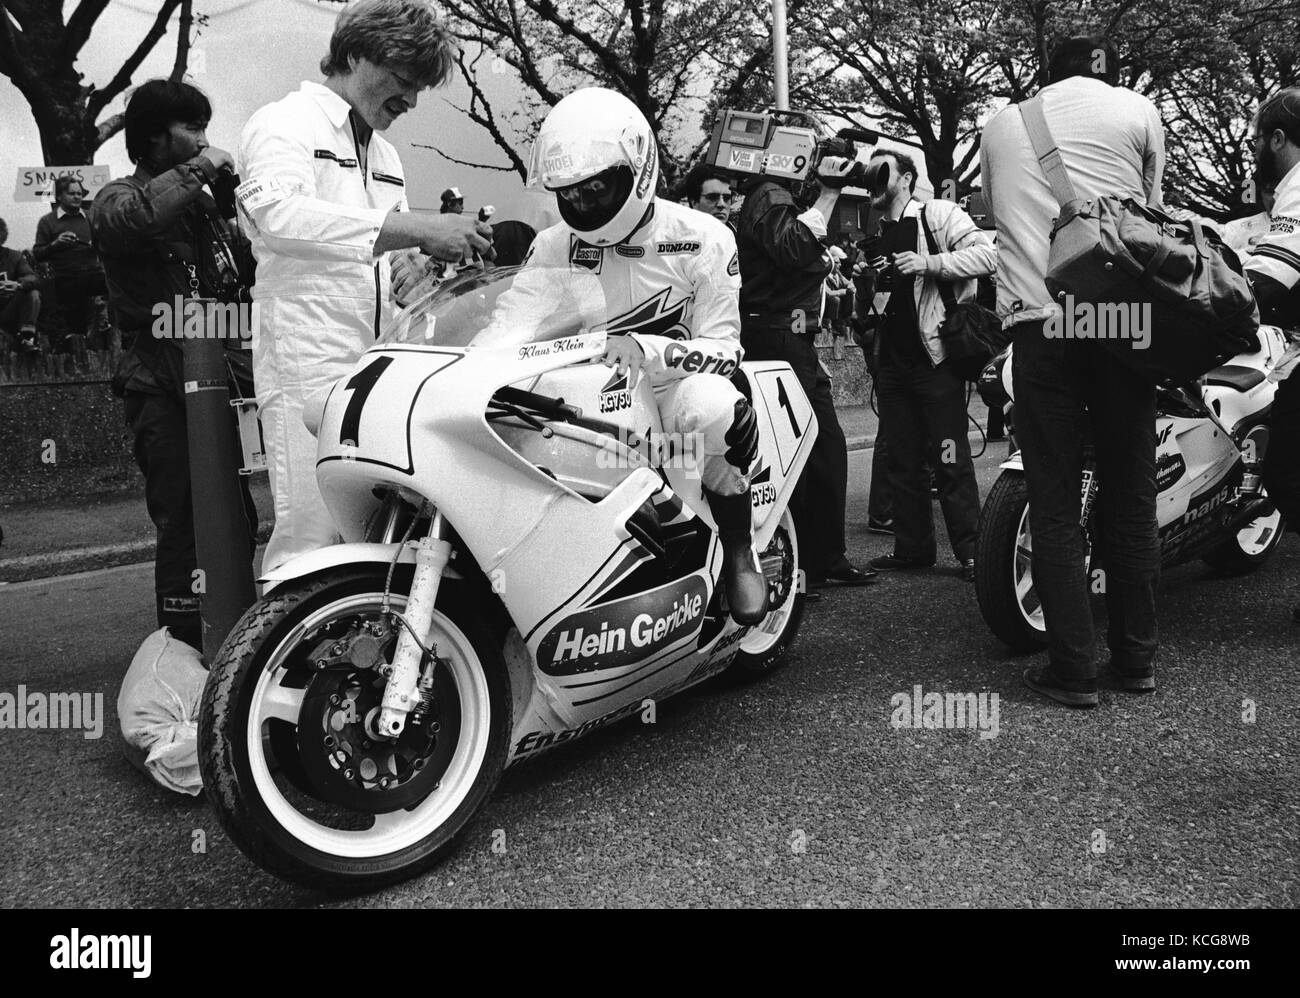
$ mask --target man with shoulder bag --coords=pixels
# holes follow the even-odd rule
[[[1062,309],[1049,285],[1049,249],[1056,217],[1066,218],[1029,126],[1037,117],[1012,104],[990,119],[981,138],[981,174],[998,233],[997,310],[1014,333],[1013,376],[1018,439],[1021,444],[1029,499],[1034,584],[1042,606],[1048,639],[1048,665],[1026,670],[1025,683],[1039,694],[1072,707],[1092,707],[1099,703],[1092,616],[1081,526],[1081,479],[1086,438],[1094,441],[1099,478],[1102,557],[1105,563],[1110,665],[1121,688],[1135,693],[1154,690],[1157,643],[1155,591],[1160,561],[1156,512],[1155,384],[1102,341],[1062,335]],[[1049,82],[1035,98],[1056,147],[1046,163],[1050,170],[1063,169],[1072,179],[1076,196],[1097,206],[1103,199],[1129,198],[1133,204],[1160,205],[1165,135],[1156,109],[1148,98],[1118,86],[1119,62],[1115,47],[1107,38],[1082,36],[1064,40],[1049,58]]]

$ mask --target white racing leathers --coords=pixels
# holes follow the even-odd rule
[[[293,557],[333,542],[337,534],[319,493],[315,477],[316,443],[302,421],[304,402],[313,392],[346,375],[389,318],[389,260],[374,253],[374,244],[391,209],[406,209],[403,169],[394,147],[376,133],[364,148],[357,144],[346,101],[322,85],[305,81],[299,90],[255,112],[242,132],[238,160],[242,181],[237,197],[258,264],[254,298],[260,307],[259,326],[254,341],[254,374],[274,500],[275,524],[263,564],[270,571]]]
[[[605,323],[608,336],[631,335],[646,353],[641,376],[651,378],[665,431],[674,441],[683,441],[699,461],[703,488],[720,495],[737,495],[749,489],[748,472],[757,444],[756,428],[748,403],[729,379],[741,361],[739,299],[740,277],[735,241],[730,229],[710,215],[657,198],[648,219],[624,242],[604,248],[585,243],[563,222],[540,232],[512,288],[500,298],[491,325],[475,341],[475,345],[492,345],[517,338],[520,326],[537,325],[522,317],[546,317],[575,304],[561,304],[562,296],[573,297],[575,283],[555,279],[558,273],[594,274],[599,282],[602,297],[606,316],[585,316]]]

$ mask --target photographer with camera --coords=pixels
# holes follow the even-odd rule
[[[152,80],[136,89],[125,110],[125,143],[136,172],[104,186],[89,214],[92,237],[104,265],[110,301],[128,346],[112,381],[113,392],[124,399],[126,419],[134,435],[134,455],[146,481],[146,504],[157,531],[155,578],[158,623],[195,648],[201,648],[199,597],[193,588],[196,563],[181,339],[182,331],[193,322],[189,314],[175,314],[195,295],[246,304],[254,267],[248,241],[229,227],[205,186],[216,192],[233,182],[231,154],[208,144],[205,131],[211,116],[210,102],[198,88],[179,82]],[[251,364],[239,338],[225,341],[232,380],[251,395]],[[241,478],[251,560],[257,517],[245,478]],[[233,190],[226,189],[228,215],[233,215]]]
[[[873,207],[883,212],[881,236],[867,249],[868,265],[878,273],[877,289],[891,293],[876,340],[881,434],[889,439],[888,472],[893,498],[894,552],[871,561],[877,570],[924,568],[934,565],[937,555],[927,463],[932,468],[952,548],[965,579],[973,582],[975,547],[980,510],[978,490],[968,438],[965,384],[949,363],[940,331],[946,313],[940,281],[951,283],[956,301],[974,299],[977,276],[993,273],[997,255],[990,241],[957,204],[937,198],[923,205],[913,197],[918,173],[915,163],[904,152],[880,151],[868,165]]]
[[[791,504],[806,551],[807,585],[809,589],[832,585],[862,585],[872,581],[876,573],[855,568],[846,557],[845,512],[847,481],[847,446],[832,399],[830,378],[820,362],[813,342],[820,329],[823,282],[834,265],[823,242],[827,234],[827,219],[856,165],[851,155],[821,155],[814,183],[797,182],[801,192],[814,194],[817,203],[802,212],[790,188],[795,182],[765,175],[741,181],[744,202],[736,222],[740,272],[741,342],[748,360],[788,361],[810,400],[818,422],[818,435]]]

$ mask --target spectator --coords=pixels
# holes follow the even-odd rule
[[[231,292],[251,281],[252,263],[248,242],[226,226],[205,187],[234,162],[229,153],[208,145],[205,132],[212,111],[206,96],[186,83],[152,79],[132,94],[125,112],[125,139],[134,174],[109,182],[98,195],[90,219],[96,245],[105,261],[110,299],[123,331],[130,334],[131,346],[122,356],[111,387],[124,400],[126,419],[134,434],[134,455],[146,481],[146,505],[156,528],[155,582],[157,622],[194,648],[202,648],[199,599],[194,590],[196,554],[181,346],[177,339],[156,334],[159,307],[173,313],[169,325],[174,331],[187,323],[174,313],[176,301],[191,297],[191,268],[204,295],[231,300]],[[245,478],[241,479],[250,560],[258,519]],[[234,337],[226,342],[232,370],[248,369],[247,353]],[[229,247],[237,271],[222,263],[213,245]]]
[[[965,382],[946,362],[946,349],[938,333],[946,312],[939,282],[949,283],[958,301],[974,300],[977,276],[993,272],[997,255],[990,241],[956,203],[938,198],[923,205],[913,197],[918,171],[910,155],[881,150],[869,164],[888,179],[873,189],[872,207],[882,212],[882,235],[875,251],[888,262],[880,278],[890,294],[880,328],[878,393],[881,431],[888,439],[888,476],[892,491],[894,551],[870,562],[877,571],[928,568],[936,563],[937,553],[927,461],[933,472],[952,550],[965,579],[972,582],[980,511],[978,488],[968,439]]]
[[[24,252],[7,247],[8,231],[6,222],[0,218],[0,326],[6,334],[6,350],[11,349],[10,342],[15,343],[19,351],[30,354],[38,352],[36,325],[41,302],[35,273]]]
[[[1013,376],[1017,435],[1024,459],[1029,500],[1033,578],[1047,628],[1048,664],[1025,671],[1025,684],[1042,695],[1071,706],[1092,707],[1099,703],[1092,617],[1080,519],[1080,486],[1084,441],[1092,436],[1101,480],[1100,507],[1110,663],[1123,689],[1138,692],[1154,689],[1158,636],[1154,597],[1159,565],[1156,507],[1155,390],[1093,341],[1045,337],[1044,321],[1059,311],[1044,285],[1052,221],[1061,213],[1016,106],[1003,109],[985,127],[981,141],[981,176],[998,231],[997,307],[1005,326],[1014,326]],[[1060,42],[1049,57],[1049,83],[1038,94],[1062,160],[1079,197],[1117,196],[1160,206],[1165,134],[1155,107],[1146,97],[1118,86],[1119,62],[1115,46],[1103,36],[1080,36]]]
[[[254,113],[242,134],[240,208],[248,221],[259,274],[254,294],[260,306],[260,333],[254,343],[254,368],[277,523],[263,559],[268,571],[305,552],[333,542],[336,533],[315,481],[316,441],[302,421],[306,398],[349,373],[384,325],[391,309],[389,252],[417,246],[435,260],[457,260],[490,247],[491,227],[464,215],[411,213],[407,208],[402,164],[394,147],[379,134],[417,103],[419,92],[446,82],[455,58],[452,37],[425,0],[359,0],[340,12],[322,68],[326,83],[303,82],[300,89]]]
[[[441,195],[441,206],[440,213],[445,214],[462,214],[464,210],[464,199],[458,188],[452,187],[443,191]]]
[[[1259,304],[1262,321],[1293,329],[1300,328],[1300,87],[1290,87],[1262,103],[1252,122],[1252,147],[1261,188],[1275,189],[1268,232],[1257,239],[1243,263]],[[1269,442],[1262,471],[1265,488],[1293,530],[1300,530],[1300,378],[1295,369],[1280,383],[1272,405]],[[1293,618],[1300,623],[1300,606],[1295,607]]]
[[[694,209],[711,215],[726,224],[731,225],[730,214],[735,197],[730,181],[703,164],[699,164],[688,173],[684,183],[684,192],[689,206]]]
[[[867,261],[867,257],[875,257],[879,236],[863,238],[857,247],[859,261],[854,265],[853,274],[857,311],[854,320],[855,340],[863,351],[865,367],[871,381],[872,408],[878,412],[879,340],[880,313],[877,303],[877,272]],[[888,444],[882,429],[878,423],[869,477],[867,532],[893,536],[893,491],[888,475]],[[888,299],[883,293],[878,296],[882,302]]]
[[[63,320],[66,335],[83,338],[92,332],[91,324],[98,319],[99,311],[92,299],[107,294],[103,270],[90,240],[90,226],[82,206],[86,196],[86,189],[80,180],[70,175],[62,175],[55,180],[55,210],[39,219],[33,250],[34,258],[39,262],[49,262],[53,271],[55,308]]]
[[[494,263],[501,267],[521,265],[525,261],[536,235],[536,231],[529,225],[521,221],[505,220],[492,225],[493,235]]]
[[[1275,203],[1276,182],[1257,183],[1260,196],[1260,205],[1263,210],[1253,215],[1232,220],[1217,226],[1223,241],[1243,259],[1270,232],[1271,218]]]
[[[847,483],[847,448],[831,395],[831,383],[813,344],[819,328],[823,282],[832,265],[822,242],[826,235],[826,213],[833,209],[839,191],[812,184],[817,204],[801,212],[791,192],[770,177],[746,181],[745,200],[737,220],[737,240],[741,280],[742,345],[747,359],[787,361],[811,402],[818,424],[818,435],[791,503],[801,537],[801,551],[809,589],[830,585],[861,585],[872,581],[876,572],[858,569],[846,558],[845,509]]]

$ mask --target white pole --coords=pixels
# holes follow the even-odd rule
[[[788,56],[786,0],[772,0],[773,72],[776,110],[789,110]]]

